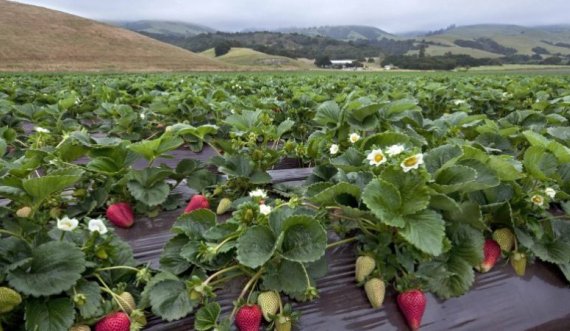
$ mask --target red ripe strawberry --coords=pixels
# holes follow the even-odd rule
[[[484,254],[484,258],[479,268],[479,272],[488,272],[494,266],[501,255],[501,248],[497,242],[491,239],[487,239],[484,244],[484,249],[483,247]]]
[[[134,222],[134,214],[132,209],[129,204],[124,202],[114,203],[108,207],[106,213],[106,217],[115,225],[121,228],[128,228],[132,226]]]
[[[189,202],[187,206],[184,211],[184,213],[188,213],[199,209],[209,209],[210,207],[209,202],[208,202],[207,198],[202,195],[194,195]]]
[[[415,331],[419,329],[423,315],[425,311],[426,305],[426,298],[423,292],[419,290],[410,290],[399,294],[397,298],[398,305],[406,319],[408,324],[413,331]]]
[[[106,316],[102,319],[96,324],[95,331],[130,331],[130,321],[128,315],[123,312],[118,312],[116,313],[110,314]]]
[[[262,312],[259,306],[254,304],[255,305],[245,305],[239,308],[236,315],[235,322],[236,326],[238,327],[239,331],[258,331],[261,323]]]

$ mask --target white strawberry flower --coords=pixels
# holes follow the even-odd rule
[[[77,219],[73,218],[70,219],[67,215],[62,218],[57,220],[57,227],[59,230],[66,231],[70,232],[77,228],[79,222]]]
[[[270,214],[272,210],[271,206],[265,205],[266,204],[262,204],[258,207],[260,208],[260,213],[264,215],[268,215]]]
[[[465,100],[457,99],[459,100],[454,100],[454,105],[458,106],[466,103],[466,101]]]
[[[545,190],[545,193],[549,198],[554,199],[556,195],[556,191],[552,188],[551,187],[547,187]]]
[[[107,233],[108,230],[102,219],[98,219],[91,219],[88,224],[88,228],[90,232],[98,232],[102,235],[106,233]]]
[[[375,149],[370,152],[367,156],[367,160],[369,161],[369,164],[374,166],[378,166],[386,162],[387,160],[381,149]]]
[[[405,149],[404,145],[402,144],[396,144],[388,147],[386,151],[386,154],[391,157],[396,156],[402,153]]]
[[[544,202],[544,198],[543,196],[536,194],[538,195],[533,195],[531,198],[532,203],[538,206],[543,206]]]
[[[360,140],[361,138],[361,136],[357,133],[351,133],[349,137],[349,141],[353,144]]]
[[[339,146],[336,144],[332,144],[330,147],[330,154],[333,155],[337,154],[339,151]]]
[[[267,198],[267,192],[261,189],[257,189],[250,192],[249,191],[249,196],[253,198],[259,198],[263,199]]]
[[[423,154],[419,153],[406,158],[400,165],[404,172],[409,172],[409,171],[414,169],[418,169],[420,165],[424,163],[423,158]]]
[[[50,133],[50,131],[49,130],[38,126],[37,128],[36,126],[34,130],[37,132],[42,133]]]
[[[141,120],[145,120],[146,116],[145,113],[140,113],[139,116]]]

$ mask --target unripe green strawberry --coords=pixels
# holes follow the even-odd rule
[[[225,213],[231,208],[232,202],[229,198],[225,198],[221,199],[218,205],[216,212],[219,215],[221,215]]]
[[[0,287],[0,313],[6,313],[11,311],[22,302],[22,298],[20,294],[12,289],[7,287]]]
[[[22,218],[27,218],[31,215],[32,211],[31,207],[27,206],[23,206],[25,207],[22,207],[16,211],[16,216]]]
[[[502,251],[509,252],[511,251],[514,245],[515,237],[512,231],[508,228],[500,228],[502,229],[497,229],[493,234],[493,238],[499,245]]]
[[[361,256],[357,258],[355,265],[355,275],[356,281],[360,283],[361,282],[373,272],[376,266],[375,260],[372,257],[368,256]]]
[[[525,254],[519,252],[515,252],[510,259],[511,265],[518,276],[522,277],[526,274],[525,273],[527,262],[527,258]]]
[[[90,327],[86,325],[77,325],[70,328],[69,331],[91,331]]]
[[[117,298],[117,300],[119,304],[121,309],[125,311],[127,314],[131,314],[132,311],[136,309],[136,303],[133,296],[128,292],[122,292]]]
[[[287,316],[281,315],[279,315],[275,321],[275,331],[291,331],[292,329],[292,325],[291,318]]]
[[[385,294],[385,283],[381,279],[377,278],[372,278],[366,282],[364,287],[368,299],[373,308],[378,308],[382,306],[384,300]]]
[[[280,305],[279,306],[280,299],[277,293],[273,291],[269,291],[260,293],[257,299],[258,304],[261,308],[263,316],[267,322],[271,321],[271,315],[275,315],[279,309]]]

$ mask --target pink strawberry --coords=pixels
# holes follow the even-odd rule
[[[494,266],[501,255],[501,248],[499,244],[495,241],[491,239],[487,239],[484,244],[483,252],[484,256],[483,262],[481,264],[478,269],[481,272],[488,272]]]
[[[107,209],[106,213],[106,217],[115,225],[121,228],[127,228],[131,227],[134,223],[134,214],[132,209],[129,204],[124,202],[116,203],[110,205]]]
[[[254,304],[255,305],[245,305],[239,308],[236,315],[235,319],[235,323],[239,330],[240,331],[258,331],[261,323],[262,312],[259,306]]]
[[[106,316],[102,319],[96,324],[95,331],[130,331],[130,321],[128,315],[123,312],[116,312]]]
[[[399,294],[397,298],[397,302],[399,307],[407,321],[408,324],[413,331],[415,331],[419,329],[423,315],[425,311],[426,305],[426,298],[423,292],[417,289],[415,290],[410,290]]]
[[[209,209],[210,207],[209,203],[206,197],[202,195],[194,195],[189,202],[184,211],[184,213],[188,213],[199,209]]]

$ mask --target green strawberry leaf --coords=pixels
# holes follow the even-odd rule
[[[265,226],[258,225],[249,228],[240,236],[237,242],[237,258],[240,263],[251,268],[256,268],[267,262],[271,258],[276,247],[277,240],[271,229]]]
[[[477,172],[472,168],[464,166],[456,165],[445,167],[436,172],[435,177],[436,189],[441,192],[446,193],[450,193],[455,192],[461,189],[466,184],[474,181],[477,177]]]
[[[384,132],[380,133],[374,134],[364,139],[362,145],[364,150],[368,150],[373,148],[375,146],[382,149],[392,145],[399,144],[406,144],[410,140],[409,136],[401,133],[393,132]]]
[[[81,279],[74,288],[74,291],[69,292],[71,297],[76,294],[82,294],[85,298],[85,303],[80,305],[76,304],[76,308],[78,308],[80,315],[85,319],[96,317],[102,314],[102,300],[101,291],[98,283],[92,281],[88,281]]]
[[[69,298],[54,298],[49,300],[36,298],[31,298],[27,300],[25,308],[25,323],[26,331],[33,331],[37,330],[46,331],[56,331],[69,330],[73,325],[75,317],[75,311]]]
[[[544,148],[536,146],[531,146],[525,151],[523,163],[525,168],[529,173],[531,175],[537,179],[542,180],[547,180],[554,177],[557,171],[558,166],[558,162],[555,156],[545,150]]]
[[[422,264],[419,268],[418,273],[428,279],[428,283],[429,289],[442,299],[446,299],[463,295],[471,288],[475,278],[473,267],[467,262],[461,258],[452,255],[447,259],[439,259]]]
[[[436,172],[436,171],[452,164],[457,160],[463,155],[463,151],[459,146],[455,145],[443,145],[432,149],[424,155],[424,162],[427,170],[432,174]]]
[[[404,216],[405,227],[398,232],[401,237],[420,250],[430,255],[437,256],[441,254],[443,250],[443,239],[445,236],[445,225],[443,219],[440,214],[432,210],[424,210],[412,215]]]
[[[181,255],[182,250],[188,242],[188,237],[184,235],[177,235],[166,243],[160,256],[160,263],[161,269],[172,273],[177,275],[182,273],[190,268],[191,264],[185,259]]]
[[[327,238],[326,231],[320,223],[316,219],[303,215],[289,217],[284,223],[283,228],[284,234],[281,249],[283,257],[289,260],[297,262],[311,262],[316,261],[324,255],[327,244]]]
[[[322,126],[328,127],[330,129],[338,128],[342,122],[342,112],[337,103],[333,101],[327,101],[322,104],[316,109],[316,113],[314,119],[316,123]]]
[[[403,219],[400,215],[400,210],[402,203],[402,199],[398,190],[395,186],[381,179],[377,179],[370,182],[365,188],[362,194],[362,199],[365,204],[380,221],[390,226],[400,227],[404,227],[405,223]]]
[[[190,238],[197,239],[202,239],[205,232],[217,225],[217,218],[216,214],[212,211],[208,209],[198,209],[189,213],[185,213],[179,216],[177,220],[173,226],[171,231],[175,233],[184,234]]]
[[[85,257],[83,253],[79,248],[72,244],[67,242],[51,241],[34,248],[32,251],[32,256],[29,262],[8,272],[7,279],[11,286],[18,291],[24,294],[34,296],[34,297],[55,295],[67,290],[74,286],[81,277],[81,273],[85,270]]]
[[[213,329],[217,326],[217,322],[221,312],[221,308],[219,304],[215,302],[213,302],[204,306],[198,310],[195,316],[194,328],[198,331],[205,331]]]
[[[173,321],[184,317],[191,313],[198,302],[191,301],[185,283],[179,280],[163,280],[152,287],[149,291],[150,303],[152,312],[156,315],[167,321]]]
[[[352,171],[356,171],[363,167],[363,162],[365,159],[365,155],[353,147],[349,147],[342,155],[331,160],[331,164],[338,168],[348,172]]]
[[[284,121],[283,121],[278,125],[277,130],[277,138],[279,138],[292,129],[295,124],[295,122],[288,118]]]
[[[356,201],[360,200],[361,189],[356,185],[345,182],[341,182],[334,185],[321,191],[321,192],[312,197],[312,200],[317,204],[322,206],[326,206],[335,205],[339,203],[338,199],[343,195],[348,195],[352,197]]]
[[[22,187],[32,198],[33,204],[38,205],[52,194],[61,191],[65,188],[74,184],[81,178],[83,171],[78,169],[66,169],[44,176],[27,179],[22,181]]]
[[[282,291],[286,293],[296,293],[303,292],[307,287],[307,279],[303,265],[300,263],[287,260],[283,260],[278,264],[274,264],[272,263],[267,266],[267,272],[262,276],[264,289],[265,288],[269,290]]]

